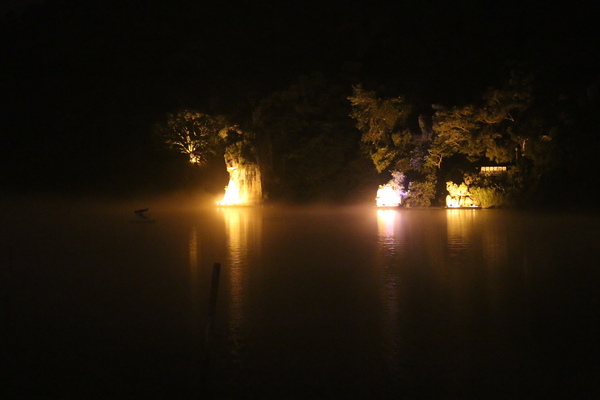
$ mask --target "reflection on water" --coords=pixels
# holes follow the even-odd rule
[[[509,247],[508,239],[509,235],[507,229],[502,225],[498,224],[497,226],[492,226],[486,225],[482,226],[482,232],[481,237],[482,243],[481,245],[486,265],[492,269],[490,270],[495,270],[503,265],[507,264],[507,258]]]
[[[112,398],[128,391],[134,398],[149,398],[159,390],[165,399],[197,378],[195,348],[200,337],[197,320],[204,320],[210,285],[210,268],[215,261],[223,264],[207,384],[214,398],[470,398],[519,399],[532,392],[532,398],[591,398],[597,382],[598,341],[600,232],[598,215],[558,215],[497,210],[460,210],[286,209],[266,207],[195,210],[161,215],[155,224],[131,224],[128,217],[61,210],[26,221],[15,221],[4,230],[4,239],[14,245],[10,265],[10,298],[6,299],[2,317],[10,321],[8,346],[2,349],[20,393],[35,386],[37,396],[5,396],[1,398],[87,398],[98,391],[98,398]]]
[[[237,207],[218,208],[222,215],[225,226],[227,249],[227,258],[226,267],[229,273],[230,307],[230,322],[233,329],[237,330],[243,324],[245,312],[245,300],[244,295],[247,290],[247,273],[252,259],[259,256],[262,246],[262,214],[259,208]]]
[[[377,219],[378,237],[379,247],[389,255],[395,254],[398,250],[400,230],[401,214],[398,210],[388,209],[377,210]]]
[[[450,257],[464,258],[474,240],[474,227],[477,222],[478,217],[482,211],[480,210],[456,209],[446,209],[447,231],[447,246]]]
[[[401,320],[401,313],[400,300],[401,292],[399,278],[398,274],[393,270],[393,264],[391,269],[389,266],[383,270],[383,275],[382,302],[383,306],[382,321],[382,344],[388,350],[386,353],[386,362],[389,373],[392,378],[392,382],[395,382],[400,373],[400,362],[398,346],[399,335],[399,331]],[[382,256],[385,258],[394,256],[400,249],[400,228],[401,211],[397,210],[377,210],[378,246]]]
[[[196,281],[198,274],[197,270],[198,264],[198,237],[196,225],[192,225],[191,230],[189,244],[189,252],[190,274],[191,278],[192,276],[192,281]]]
[[[377,210],[377,264],[381,273],[380,295],[381,301],[381,343],[385,349],[387,369],[390,374],[390,384],[394,387],[412,386],[424,374],[440,374],[444,377],[439,384],[452,386],[454,381],[476,374],[478,364],[490,371],[508,375],[512,373],[506,369],[508,360],[519,361],[519,352],[526,333],[522,323],[511,322],[515,310],[507,305],[507,293],[518,297],[523,275],[515,275],[508,281],[509,251],[520,261],[520,249],[510,245],[507,224],[497,211],[461,210]],[[477,353],[483,347],[492,352],[485,359]],[[524,301],[520,310],[525,316],[527,305]]]
[[[202,309],[201,306],[202,299],[201,294],[202,293],[200,276],[199,253],[199,244],[198,231],[195,224],[191,226],[189,241],[189,275],[190,279],[189,281],[191,304],[192,310],[198,310]],[[199,329],[200,317],[199,312],[191,312],[191,319],[193,326]]]
[[[262,223],[262,215],[259,209],[255,208],[237,207],[219,208],[220,213],[222,214],[225,225],[227,239],[228,261],[232,266],[240,267],[247,263],[251,253],[259,252],[261,247]]]

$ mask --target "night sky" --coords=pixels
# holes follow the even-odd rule
[[[498,81],[511,63],[535,64],[548,84],[583,92],[600,74],[598,51],[598,6],[590,2],[504,2],[460,1],[435,3],[431,1],[374,3],[350,2],[342,5],[319,2],[152,1],[142,2],[104,0],[44,0],[12,1],[0,7],[2,64],[0,83],[4,106],[1,114],[2,190],[70,190],[89,186],[108,187],[114,183],[152,179],[163,164],[152,141],[152,126],[165,118],[166,113],[182,108],[198,108],[210,113],[231,115],[242,123],[249,118],[253,105],[273,91],[285,89],[301,75],[319,72],[342,84],[362,83],[387,95],[405,94],[417,104],[456,104],[470,100],[485,87]]]

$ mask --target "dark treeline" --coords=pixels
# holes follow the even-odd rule
[[[378,185],[389,181],[392,170],[401,170],[408,181],[434,185],[430,204],[439,204],[445,195],[445,181],[458,181],[475,167],[489,162],[521,168],[518,179],[519,201],[582,204],[595,204],[592,194],[598,183],[593,162],[598,149],[598,81],[600,74],[593,11],[582,5],[569,7],[514,4],[484,6],[467,0],[449,5],[389,5],[381,9],[363,5],[282,5],[223,2],[209,6],[190,1],[132,4],[135,2],[49,0],[31,3],[31,7],[3,14],[1,28],[3,117],[1,122],[2,190],[22,192],[53,191],[118,194],[167,191],[182,188],[197,188],[211,192],[221,191],[227,180],[222,155],[213,154],[201,168],[191,168],[185,157],[168,148],[155,129],[172,114],[186,109],[224,118],[251,135],[269,201],[365,201],[371,199]],[[357,98],[359,84],[364,97],[380,103],[402,98],[401,117],[388,133],[374,141],[368,138],[368,129],[350,98]],[[514,73],[526,79],[519,87],[509,85]],[[476,125],[467,136],[455,136],[467,124]],[[387,166],[372,156],[387,153]],[[441,162],[426,171],[436,153]],[[492,93],[504,95],[499,104]],[[499,154],[510,147],[511,157]],[[402,144],[393,142],[405,133]],[[513,149],[520,142],[521,154]]]

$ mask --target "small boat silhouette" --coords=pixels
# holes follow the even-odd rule
[[[135,210],[134,213],[137,217],[131,222],[137,222],[146,223],[155,222],[155,219],[151,218],[148,214],[147,216],[146,213],[149,209],[148,208],[144,208],[144,209]]]

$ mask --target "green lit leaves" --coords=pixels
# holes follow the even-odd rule
[[[408,128],[408,119],[413,107],[401,97],[386,99],[379,99],[374,92],[365,91],[360,84],[353,88],[353,95],[348,98],[352,106],[351,117],[355,119],[357,128],[361,131],[361,142],[370,155],[373,162],[378,172],[382,172],[389,169],[394,169],[399,164],[408,164],[403,159],[408,160],[413,147],[412,142],[412,136]]]

